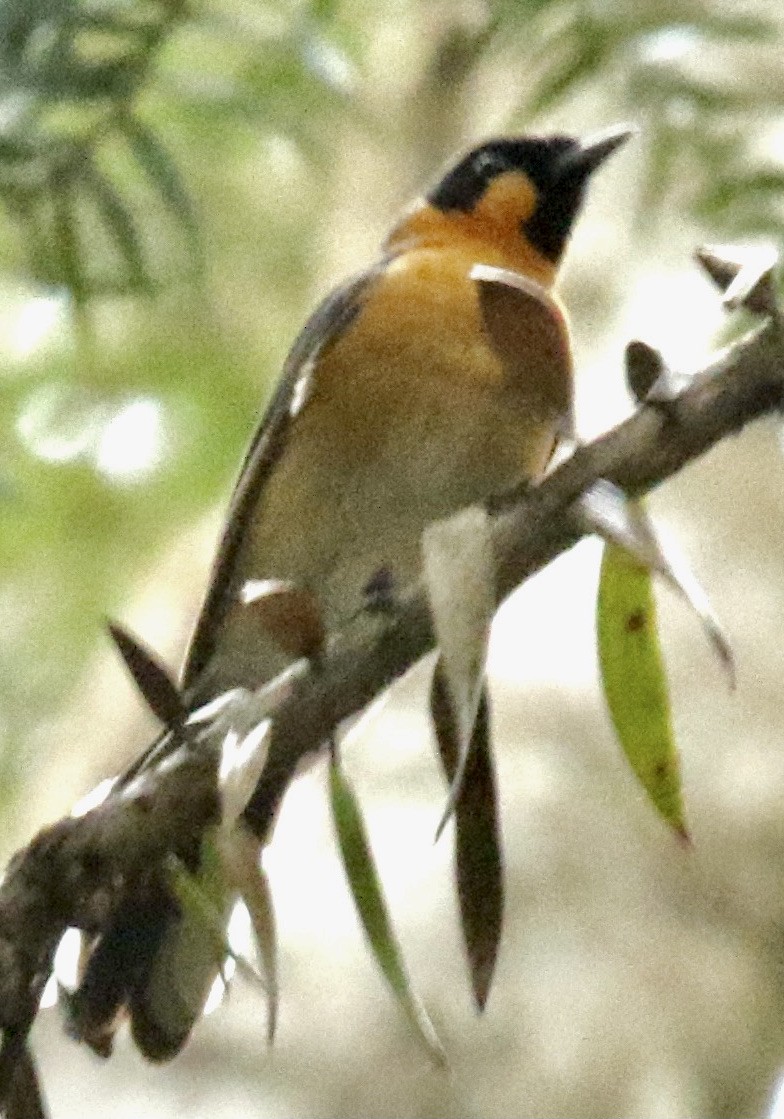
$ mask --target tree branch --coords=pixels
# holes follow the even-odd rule
[[[784,347],[778,322],[772,320],[718,355],[675,400],[666,404],[646,404],[621,424],[593,442],[577,448],[573,455],[538,484],[521,493],[513,504],[494,518],[493,539],[495,552],[497,603],[501,603],[516,587],[580,540],[588,532],[573,505],[600,478],[612,481],[631,496],[644,495],[726,437],[742,429],[748,422],[780,407],[784,401]],[[408,589],[395,604],[394,621],[383,618],[373,627],[358,626],[337,637],[317,675],[311,674],[277,710],[267,769],[245,813],[255,830],[264,834],[298,761],[307,753],[318,748],[336,724],[365,707],[380,692],[433,647],[434,639],[426,593],[419,585]]]

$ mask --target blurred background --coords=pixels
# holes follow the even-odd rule
[[[629,412],[622,376],[623,345],[635,335],[659,347],[676,368],[690,369],[745,324],[722,317],[717,298],[690,260],[701,242],[779,243],[784,232],[784,35],[778,3],[551,0],[302,0],[0,0],[0,665],[0,800],[4,856],[135,754],[154,730],[104,634],[107,615],[124,621],[176,667],[198,605],[233,476],[292,338],[319,296],[373,255],[393,216],[459,148],[492,133],[555,129],[582,132],[622,120],[638,123],[641,135],[597,177],[562,279],[578,352],[578,426],[591,437]],[[736,647],[739,687],[730,694],[695,623],[667,592],[659,600],[694,848],[682,849],[650,808],[613,739],[597,678],[593,616],[599,549],[587,541],[512,597],[496,620],[491,660],[508,878],[507,922],[493,994],[482,1020],[472,1010],[450,878],[449,837],[432,844],[444,796],[425,715],[426,670],[418,669],[355,731],[346,752],[411,973],[452,1056],[450,1075],[430,1069],[366,951],[335,851],[320,767],[292,787],[268,858],[280,925],[282,1017],[275,1050],[266,1050],[263,999],[240,982],[170,1067],[146,1067],[125,1038],[108,1064],[64,1038],[55,1010],[38,1021],[35,1041],[54,1117],[350,1119],[354,1117],[709,1117],[784,1116],[784,751],[781,716],[784,468],[779,424],[769,421],[718,448],[656,494],[651,506],[690,557]]]

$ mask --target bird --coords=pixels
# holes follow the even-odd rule
[[[566,315],[553,287],[592,175],[633,133],[625,126],[582,139],[567,134],[513,136],[487,139],[452,161],[430,189],[406,210],[386,237],[377,260],[329,294],[308,319],[288,354],[277,390],[251,441],[235,487],[204,600],[184,661],[180,684],[185,709],[192,710],[235,687],[254,688],[278,674],[292,658],[242,605],[242,589],[256,580],[285,580],[315,596],[327,632],[337,631],[361,611],[373,581],[383,572],[397,587],[417,578],[421,565],[421,534],[428,524],[542,475],[570,418],[573,398],[572,352]],[[147,912],[123,906],[93,951],[76,997],[81,1022],[73,1031],[103,1043],[122,1006],[129,1008],[133,1037],[148,1058],[164,1061],[181,1050],[198,1015],[191,1002],[177,1009],[176,979],[166,969],[166,952],[180,920],[176,904],[159,891],[147,899]],[[272,818],[286,788],[277,776],[268,779],[264,817]]]

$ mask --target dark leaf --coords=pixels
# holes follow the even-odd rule
[[[722,253],[707,246],[702,246],[695,251],[695,259],[723,294],[738,274],[741,268],[740,262],[729,259]]]
[[[167,669],[149,649],[120,625],[114,622],[108,622],[108,630],[132,677],[151,710],[166,727],[172,728],[181,725],[186,713],[180,694]]]
[[[771,247],[758,247],[739,251],[733,261],[706,247],[701,247],[695,254],[698,261],[723,294],[723,302],[728,311],[742,307],[754,314],[769,316],[778,314],[778,296],[776,288],[775,275],[778,264],[778,253]]]
[[[69,288],[76,304],[83,303],[87,293],[87,287],[80,258],[71,179],[66,173],[54,173],[51,178],[49,186],[52,196],[54,217],[55,250],[57,275],[56,280]]]
[[[27,1045],[23,1045],[16,1058],[12,1072],[12,1082],[8,1091],[4,1095],[4,1104],[2,1112],[4,1119],[47,1119],[48,1113],[42,1093],[34,1060]]]
[[[636,401],[640,403],[645,401],[653,386],[662,373],[664,366],[664,362],[659,351],[639,340],[634,340],[628,343],[625,353],[625,367],[627,384]]]
[[[476,1005],[480,1011],[484,1010],[491,986],[502,931],[504,902],[503,863],[496,781],[491,747],[489,699],[484,689],[474,729],[470,759],[461,792],[455,808],[457,885],[463,933]],[[431,713],[442,762],[448,781],[453,782],[458,756],[458,750],[454,719],[440,661],[433,675],[430,699]]]
[[[162,142],[154,132],[131,114],[124,114],[120,119],[120,126],[138,163],[185,232],[193,259],[198,264],[202,263],[203,251],[200,229],[191,200],[177,166]]]
[[[149,291],[151,286],[135,221],[117,190],[100,172],[92,160],[88,158],[80,168],[80,181],[88,194],[94,199],[97,209],[127,268],[132,288],[137,291]]]
[[[625,356],[626,376],[627,385],[638,403],[647,403],[671,404],[691,383],[693,379],[692,375],[671,369],[664,361],[659,351],[639,340],[634,340],[627,345]]]

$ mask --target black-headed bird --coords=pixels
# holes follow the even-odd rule
[[[281,578],[310,591],[318,601],[328,631],[341,628],[363,608],[369,584],[382,571],[402,586],[420,573],[422,530],[430,523],[542,474],[572,408],[572,360],[566,317],[551,290],[591,176],[631,133],[617,128],[586,141],[563,135],[493,139],[465,153],[393,227],[376,262],[330,294],[310,317],[289,353],[277,391],[253,438],[239,476],[205,600],[187,655],[181,683],[190,710],[235,687],[255,688],[285,668],[288,657],[240,601],[243,588],[251,581]],[[136,1043],[153,1060],[172,1057],[186,1041],[216,972],[213,945],[191,950],[190,979],[196,988],[181,998],[185,977],[175,973],[171,951],[180,918],[172,899],[153,894],[148,906],[125,905],[97,943],[75,1003],[81,1007],[76,1032],[92,1041],[111,1034],[118,1011],[128,1009]],[[498,276],[502,298],[482,299],[478,275]],[[269,819],[285,789],[273,779],[265,793]]]

